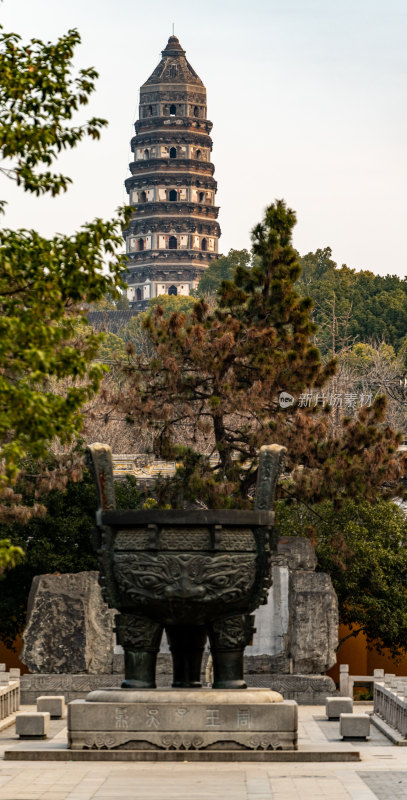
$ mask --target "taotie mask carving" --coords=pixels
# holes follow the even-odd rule
[[[209,601],[220,597],[226,602],[236,599],[250,588],[255,578],[255,558],[250,558],[247,554],[237,555],[222,554],[214,556],[183,554],[161,554],[155,555],[143,553],[133,557],[116,555],[115,574],[119,584],[130,597],[150,597],[154,599],[193,599]]]

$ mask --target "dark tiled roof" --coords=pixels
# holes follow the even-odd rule
[[[203,87],[203,83],[185,57],[185,52],[181,46],[179,41],[176,36],[171,36],[168,41],[167,45],[162,52],[162,58],[159,64],[143,86],[164,82],[172,83],[195,84]]]

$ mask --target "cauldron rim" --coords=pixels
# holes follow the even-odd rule
[[[136,510],[127,509],[123,510],[105,511],[101,514],[101,524],[114,527],[133,526],[154,524],[159,525],[175,525],[189,527],[196,527],[214,525],[237,527],[269,527],[274,525],[275,516],[273,511],[267,510],[243,510],[237,509],[227,510],[223,509],[195,510],[188,511],[184,510],[162,509]]]

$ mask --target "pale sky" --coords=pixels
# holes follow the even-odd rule
[[[221,227],[220,252],[250,247],[250,230],[262,217],[266,205],[281,197],[298,213],[294,242],[301,254],[330,245],[337,263],[385,274],[407,275],[405,204],[407,177],[406,145],[407,0],[207,0],[203,5],[186,0],[141,2],[136,0],[4,0],[0,7],[0,20],[5,30],[19,33],[25,38],[53,39],[75,26],[83,38],[75,60],[79,67],[95,66],[101,75],[87,112],[110,120],[99,143],[88,141],[61,158],[58,166],[75,180],[67,195],[54,199],[32,199],[2,177],[0,195],[10,203],[1,223],[11,227],[36,227],[44,236],[59,232],[69,233],[96,216],[108,218],[127,197],[123,185],[131,155],[129,145],[138,111],[139,88],[155,68],[172,30],[172,23],[189,60],[207,87],[209,119],[213,121],[213,153]]]

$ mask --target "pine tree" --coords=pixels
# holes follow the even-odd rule
[[[154,430],[156,454],[163,458],[183,460],[174,480],[162,482],[158,488],[159,496],[174,505],[199,500],[212,507],[250,507],[256,478],[258,450],[265,443],[276,442],[286,445],[289,453],[288,465],[295,474],[282,485],[286,495],[294,499],[299,497],[316,502],[325,496],[335,500],[345,491],[350,495],[367,496],[386,479],[395,478],[399,469],[395,455],[398,439],[392,430],[380,426],[384,404],[382,399],[370,409],[364,409],[355,420],[345,420],[341,436],[329,438],[329,409],[320,405],[315,409],[299,408],[295,401],[288,407],[281,407],[279,397],[284,392],[295,398],[312,387],[318,391],[335,371],[335,361],[323,364],[318,350],[311,341],[316,329],[310,318],[311,301],[298,295],[294,287],[300,273],[297,255],[292,245],[292,232],[297,216],[281,201],[277,201],[267,209],[264,221],[253,230],[254,266],[237,266],[233,280],[223,282],[218,292],[218,305],[211,314],[203,299],[196,304],[191,318],[175,311],[168,319],[159,306],[143,321],[152,343],[153,355],[150,359],[135,356],[126,368],[127,384],[121,387],[115,402],[125,410],[129,423]]]

